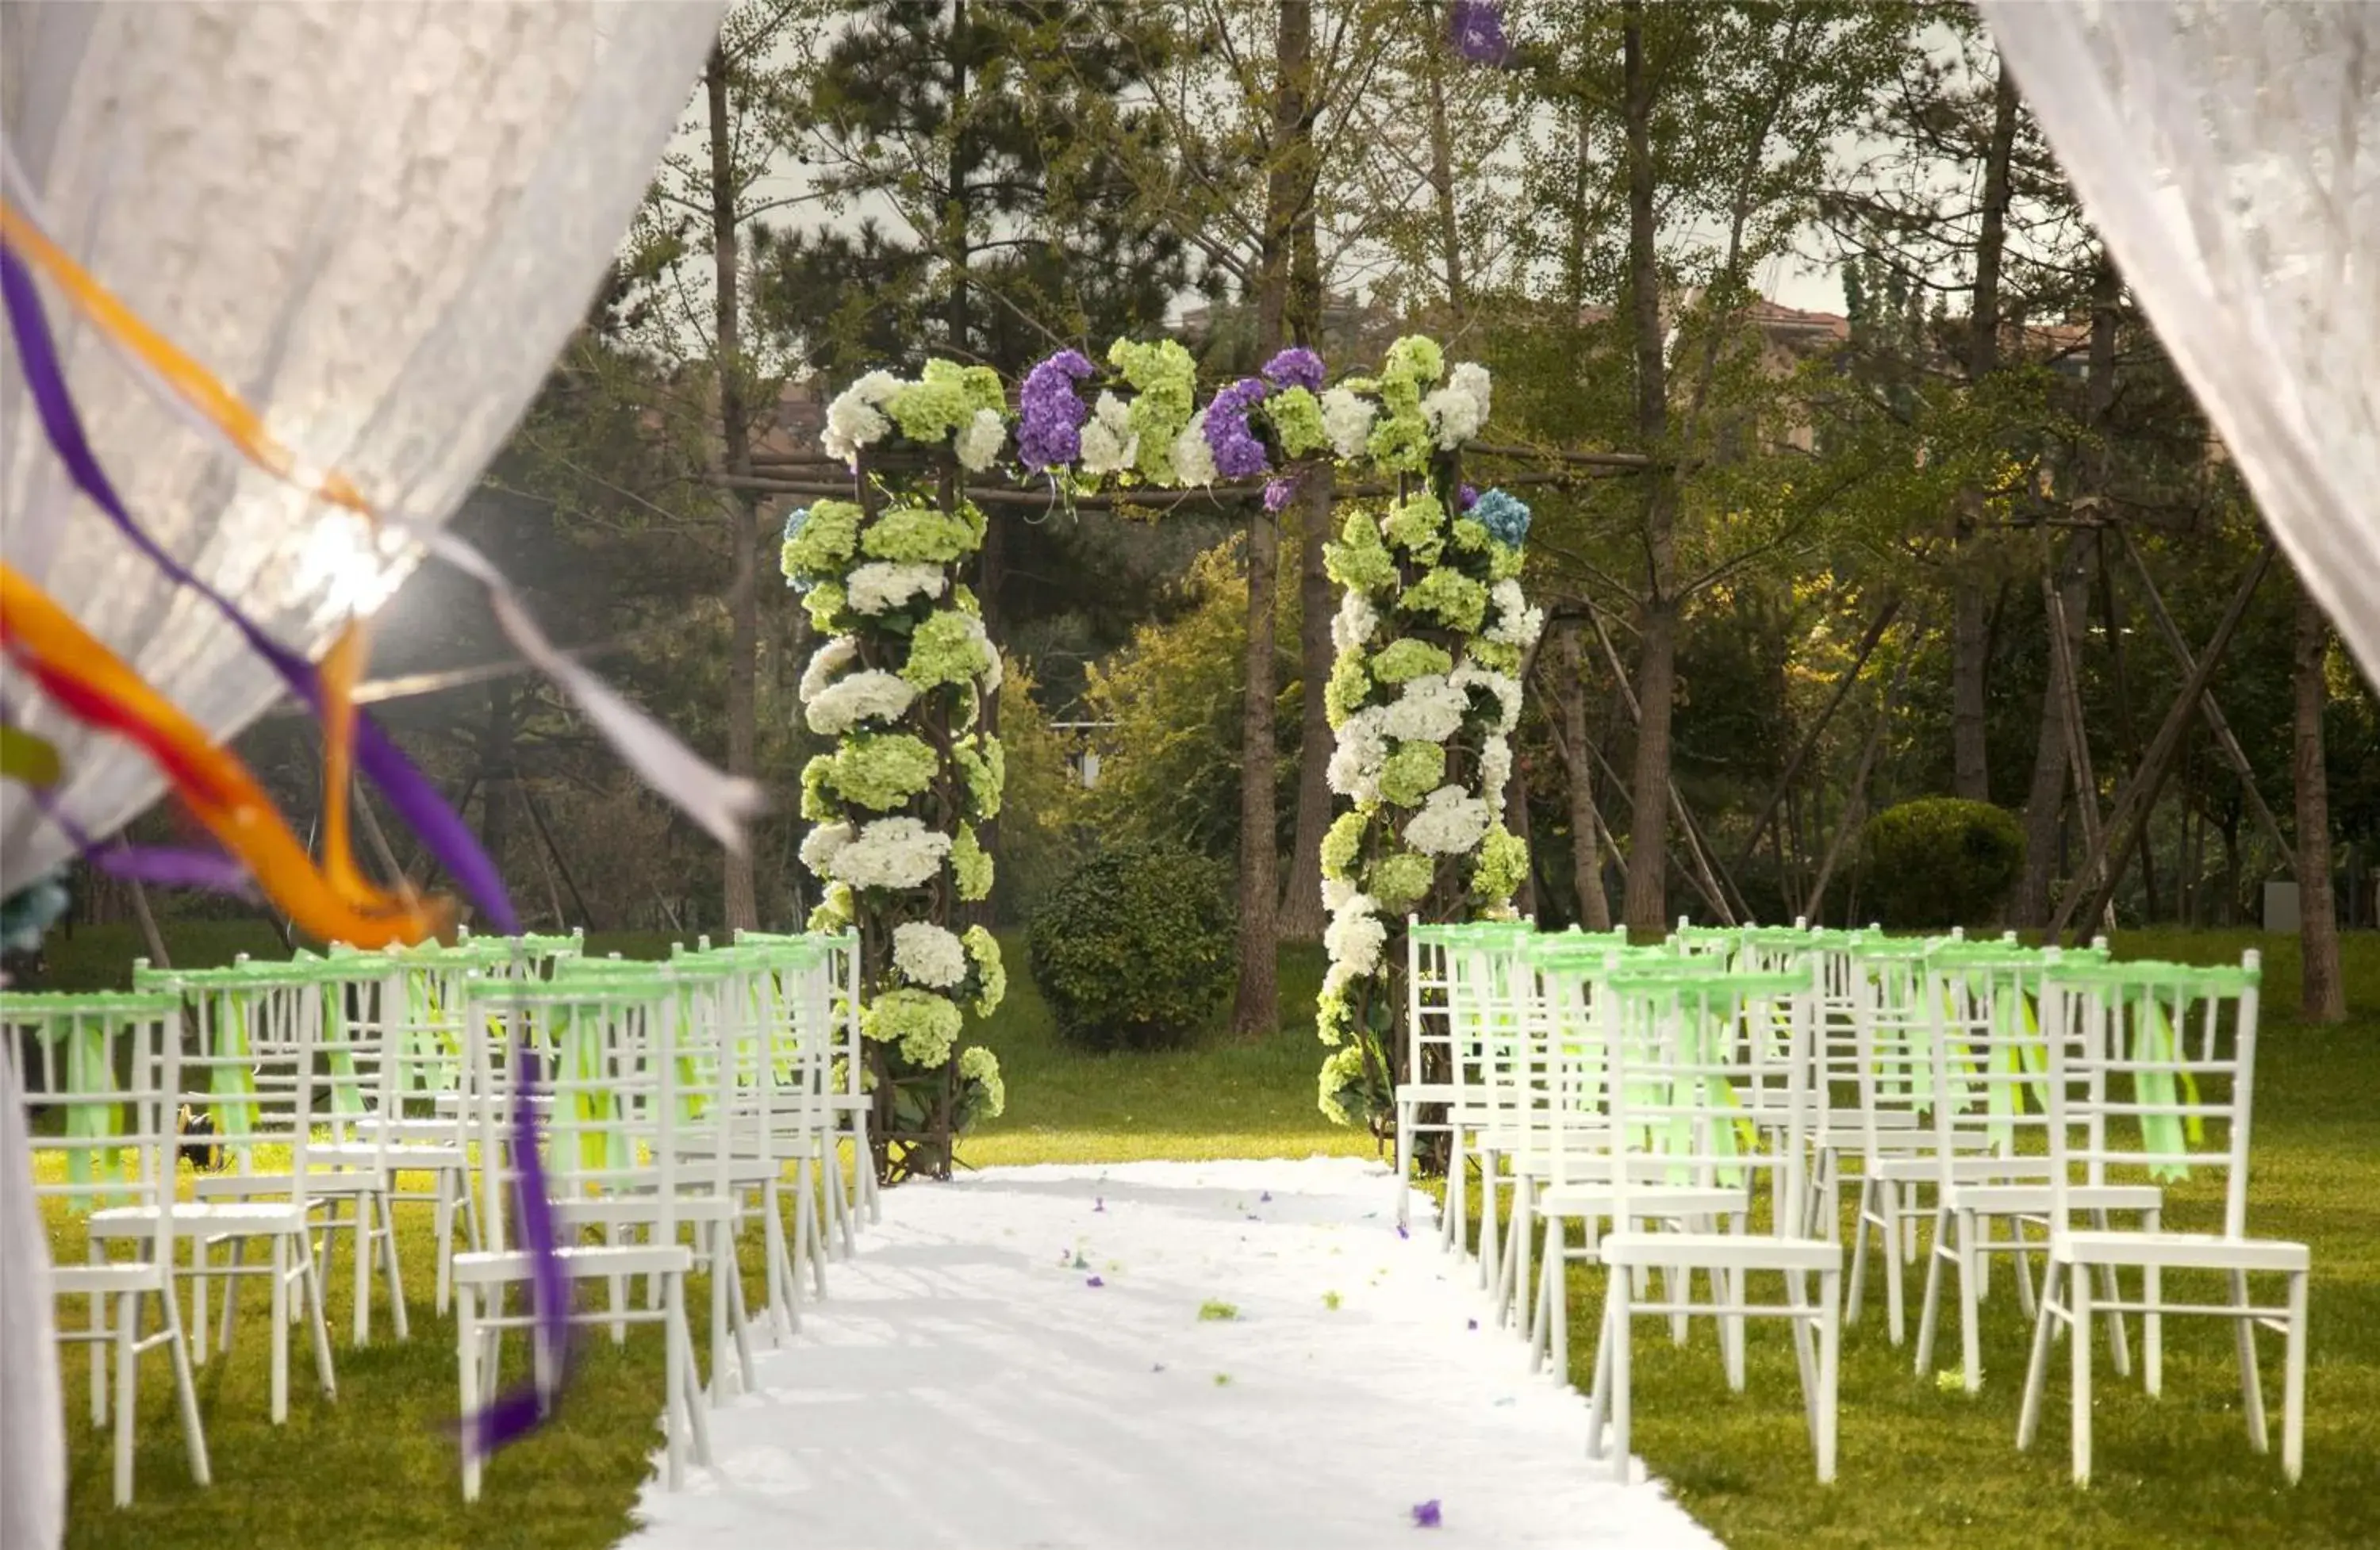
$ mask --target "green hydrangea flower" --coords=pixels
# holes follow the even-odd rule
[[[1346,990],[1323,994],[1317,1000],[1317,1031],[1318,1039],[1327,1046],[1335,1047],[1342,1043],[1353,1027],[1354,1007]]]
[[[1466,635],[1478,633],[1488,601],[1488,586],[1446,566],[1437,566],[1402,594],[1398,605],[1406,612],[1432,616],[1448,627]]]
[[[840,817],[842,812],[830,793],[834,768],[834,756],[828,754],[814,756],[805,766],[801,777],[800,816],[810,822],[830,822]]]
[[[1460,551],[1475,553],[1488,549],[1494,540],[1484,525],[1472,517],[1458,517],[1451,526],[1451,536],[1454,548]]]
[[[1305,387],[1293,387],[1274,394],[1265,401],[1265,408],[1286,457],[1297,458],[1329,444],[1318,400]]]
[[[1518,578],[1523,573],[1525,562],[1524,551],[1519,548],[1494,542],[1490,549],[1488,559],[1489,578],[1491,582]]]
[[[1401,379],[1413,384],[1416,390],[1438,381],[1445,370],[1443,353],[1438,343],[1426,335],[1408,335],[1393,342],[1383,358],[1383,385]]]
[[[1330,725],[1335,729],[1362,706],[1370,686],[1360,652],[1339,653],[1326,685],[1326,710]]]
[[[1004,1084],[996,1057],[991,1050],[979,1046],[967,1048],[960,1055],[959,1074],[963,1083],[982,1088],[979,1118],[997,1118],[1004,1111],[1005,1102]]]
[[[832,757],[829,784],[844,801],[880,813],[902,805],[930,786],[939,770],[939,761],[933,748],[922,739],[908,733],[856,733],[845,739]]]
[[[978,821],[988,821],[999,815],[1005,781],[1004,750],[997,738],[978,733],[953,742],[952,757],[968,793],[970,816]]]
[[[1319,1111],[1337,1124],[1356,1128],[1366,1125],[1383,1106],[1376,1091],[1377,1081],[1367,1068],[1364,1045],[1360,1038],[1338,1047],[1322,1064],[1318,1084]]]
[[[1521,649],[1511,643],[1475,639],[1466,646],[1466,657],[1474,665],[1508,673],[1518,673],[1521,664]]]
[[[841,575],[855,555],[863,509],[852,502],[829,499],[813,503],[808,517],[793,539],[783,546],[780,564],[789,577],[821,579]]]
[[[846,634],[844,616],[847,603],[846,590],[840,581],[820,581],[804,595],[804,607],[809,615],[814,630],[822,635]]]
[[[963,937],[963,943],[975,966],[980,987],[973,1005],[978,1016],[990,1017],[1004,999],[1007,979],[998,941],[988,929],[979,925],[969,927]]]
[[[1378,902],[1383,913],[1393,916],[1411,909],[1427,894],[1435,879],[1435,866],[1429,858],[1414,852],[1402,851],[1381,859],[1372,869],[1369,890]]]
[[[1129,430],[1139,437],[1135,462],[1142,477],[1157,484],[1170,484],[1175,477],[1171,455],[1172,442],[1194,415],[1196,364],[1186,349],[1176,342],[1166,339],[1145,345],[1120,338],[1110,346],[1109,362],[1136,392],[1126,419]]]
[[[884,513],[861,537],[862,551],[871,558],[892,562],[950,563],[977,549],[979,539],[965,521],[929,508],[906,507]]]
[[[1351,876],[1353,866],[1359,854],[1370,816],[1358,809],[1341,814],[1327,829],[1320,847],[1320,866],[1324,878],[1343,879]]]
[[[1445,511],[1441,502],[1425,490],[1392,505],[1382,530],[1387,540],[1407,551],[1419,564],[1435,564],[1442,551]]]
[[[990,671],[993,661],[978,621],[957,610],[944,609],[931,615],[913,632],[909,655],[899,675],[922,692],[945,684],[970,683]]]
[[[814,933],[835,933],[846,928],[854,922],[853,894],[847,885],[838,882],[828,885],[824,892],[821,903],[810,914],[805,929]]]
[[[1452,671],[1451,654],[1436,645],[1413,637],[1402,637],[1373,656],[1370,667],[1371,675],[1383,684],[1398,684],[1425,674],[1442,674]]]
[[[898,1045],[904,1059],[915,1066],[930,1070],[944,1064],[964,1024],[961,1011],[948,997],[915,987],[904,987],[880,993],[864,1007],[861,1021],[862,1035],[882,1043]]]
[[[1500,822],[1491,825],[1482,840],[1473,878],[1474,896],[1491,907],[1502,905],[1509,902],[1528,876],[1529,855],[1526,842],[1510,832]]]
[[[995,868],[993,859],[981,846],[973,825],[962,823],[958,829],[950,857],[959,896],[962,901],[976,902],[986,898],[992,888]]]
[[[1380,592],[1395,586],[1400,577],[1394,561],[1382,542],[1378,529],[1367,515],[1359,510],[1351,512],[1342,529],[1342,542],[1325,545],[1325,566],[1330,579],[1343,587],[1368,593]]]
[[[963,367],[947,360],[928,360],[918,381],[902,385],[886,397],[883,407],[907,440],[929,444],[947,439],[969,423],[978,409],[1004,410],[1005,394],[997,372],[983,367]]]
[[[1411,740],[1402,744],[1384,761],[1379,781],[1382,798],[1400,806],[1419,806],[1430,793],[1445,781],[1445,750],[1440,745]]]
[[[1426,468],[1434,444],[1427,425],[1416,400],[1411,407],[1398,406],[1384,391],[1383,401],[1390,409],[1378,418],[1366,448],[1376,464],[1384,468],[1417,474]]]
[[[968,528],[974,539],[976,547],[979,547],[988,531],[988,518],[982,509],[971,500],[961,499],[954,515]]]

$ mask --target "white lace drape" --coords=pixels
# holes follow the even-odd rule
[[[0,4],[0,102],[13,199],[36,200],[52,236],[80,263],[253,405],[303,457],[346,471],[376,503],[428,522],[447,516],[506,434],[575,325],[619,242],[699,69],[722,6],[644,0],[188,1],[109,4]],[[51,296],[63,364],[101,463],[150,533],[285,641],[311,653],[350,610],[370,611],[394,590],[412,558],[239,462],[137,384],[124,362]],[[278,696],[278,682],[201,599],[176,590],[71,491],[10,363],[0,370],[0,549],[166,696],[212,732],[234,732]],[[162,789],[145,760],[78,727],[14,682],[8,707],[65,755],[64,805],[92,833],[107,835]],[[30,801],[0,802],[0,874],[19,880],[68,854],[68,841]]]
[[[2281,545],[2373,682],[2380,684],[2380,4],[2258,4],[2246,0],[1980,0],[1980,6],[2060,161],[2162,339],[2241,468]]]

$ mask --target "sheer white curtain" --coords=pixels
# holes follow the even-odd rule
[[[2380,6],[2369,2],[2258,4],[2249,0],[1979,0],[1981,9],[2092,219],[2250,484],[2280,543],[2373,682],[2380,684]]]

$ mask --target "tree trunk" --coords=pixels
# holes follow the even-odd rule
[[[1632,787],[1633,818],[1623,917],[1632,933],[1658,933],[1668,928],[1666,890],[1672,712],[1674,704],[1676,607],[1672,472],[1658,466],[1643,475],[1643,527],[1646,561],[1636,687],[1639,715]],[[1661,457],[1668,432],[1667,384],[1657,248],[1656,171],[1652,153],[1653,83],[1645,60],[1643,0],[1626,0],[1622,33],[1630,233],[1628,273],[1636,373],[1639,450]]]
[[[2301,1019],[2334,1023],[2346,1016],[2336,906],[2333,894],[2324,723],[2327,695],[2323,668],[2331,628],[2318,603],[2300,586],[2297,610],[2294,660],[2295,718],[2293,749],[2301,943]]]
[[[1467,307],[1467,298],[1446,101],[1447,49],[1434,50],[1425,67],[1429,96],[1431,145],[1430,178],[1439,229],[1443,284],[1446,287],[1450,335],[1461,335]]]
[[[2063,813],[2070,762],[2067,735],[2067,698],[2066,664],[2077,660],[2086,618],[2086,539],[2080,534],[2070,540],[2062,562],[2044,584],[2056,587],[2065,624],[2066,650],[2049,652],[2049,673],[2045,686],[2035,762],[2025,808],[2023,868],[2016,902],[2015,925],[2029,928],[2046,926],[2049,917],[2057,838]],[[2045,630],[2055,627],[2046,610]]]
[[[1998,369],[2001,314],[2000,278],[2010,196],[2010,173],[2018,123],[2019,99],[2013,76],[2002,61],[1995,86],[1992,130],[1984,165],[1982,206],[1976,249],[1968,365],[1970,386],[1979,385]],[[1974,574],[1973,555],[1962,552],[1954,557],[1952,643],[1953,791],[1960,798],[1985,802],[1991,800],[1985,733],[1989,653],[1982,579]],[[1972,550],[1977,496],[1969,490],[1961,494],[1956,526],[1958,551]]]
[[[728,473],[748,479],[752,473],[739,316],[740,258],[734,158],[730,145],[728,65],[715,42],[705,70],[715,291],[715,353],[724,460]],[[756,568],[759,495],[747,490],[723,495],[735,563],[731,600],[732,632],[727,680],[728,774],[749,780],[757,774],[757,694],[759,621]],[[748,849],[735,849],[723,856],[723,924],[728,933],[759,926],[753,862]]]
[[[1300,587],[1301,727],[1295,835],[1277,926],[1281,940],[1319,941],[1328,920],[1321,900],[1320,848],[1331,817],[1332,794],[1328,782],[1328,764],[1334,745],[1322,687],[1329,680],[1334,651],[1330,627],[1338,595],[1324,568],[1323,552],[1334,496],[1332,472],[1327,464],[1311,468],[1301,480]]]
[[[1578,630],[1582,627],[1574,619],[1557,628],[1554,641],[1558,699],[1563,741],[1573,756],[1566,763],[1574,883],[1579,902],[1581,926],[1591,931],[1609,931],[1613,924],[1603,881],[1599,825],[1592,792],[1592,760],[1587,751],[1589,733]]]
[[[1539,911],[1536,884],[1536,847],[1528,799],[1526,774],[1521,758],[1515,756],[1504,795],[1504,827],[1526,846],[1532,860],[1511,903],[1522,919],[1535,921]]]
[[[1274,515],[1252,501],[1246,546],[1247,599],[1242,732],[1239,975],[1232,1028],[1241,1037],[1265,1037],[1278,1027],[1277,925],[1278,907],[1274,787],[1277,756],[1274,741],[1275,579],[1278,564],[1279,527]],[[1285,343],[1299,216],[1310,186],[1310,132],[1306,103],[1312,42],[1311,0],[1281,0],[1277,29],[1271,153],[1260,256],[1257,351],[1266,357]]]

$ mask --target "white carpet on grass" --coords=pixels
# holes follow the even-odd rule
[[[633,1550],[743,1546],[814,1550],[1323,1550],[1393,1544],[1701,1549],[1718,1543],[1642,1474],[1625,1487],[1585,1457],[1585,1401],[1528,1374],[1522,1342],[1486,1325],[1473,1269],[1439,1252],[1419,1205],[1409,1241],[1395,1230],[1392,1178],[1376,1163],[1322,1159],[1002,1169],[886,1192],[883,1222],[865,1232],[857,1258],[831,1266],[828,1301],[808,1305],[801,1336],[759,1359],[760,1393],[728,1399],[711,1417],[715,1469],[690,1469],[685,1492],[645,1488]],[[1439,1502],[1440,1527],[1416,1527],[1415,1507]],[[1210,1302],[1234,1315],[1201,1319]]]

